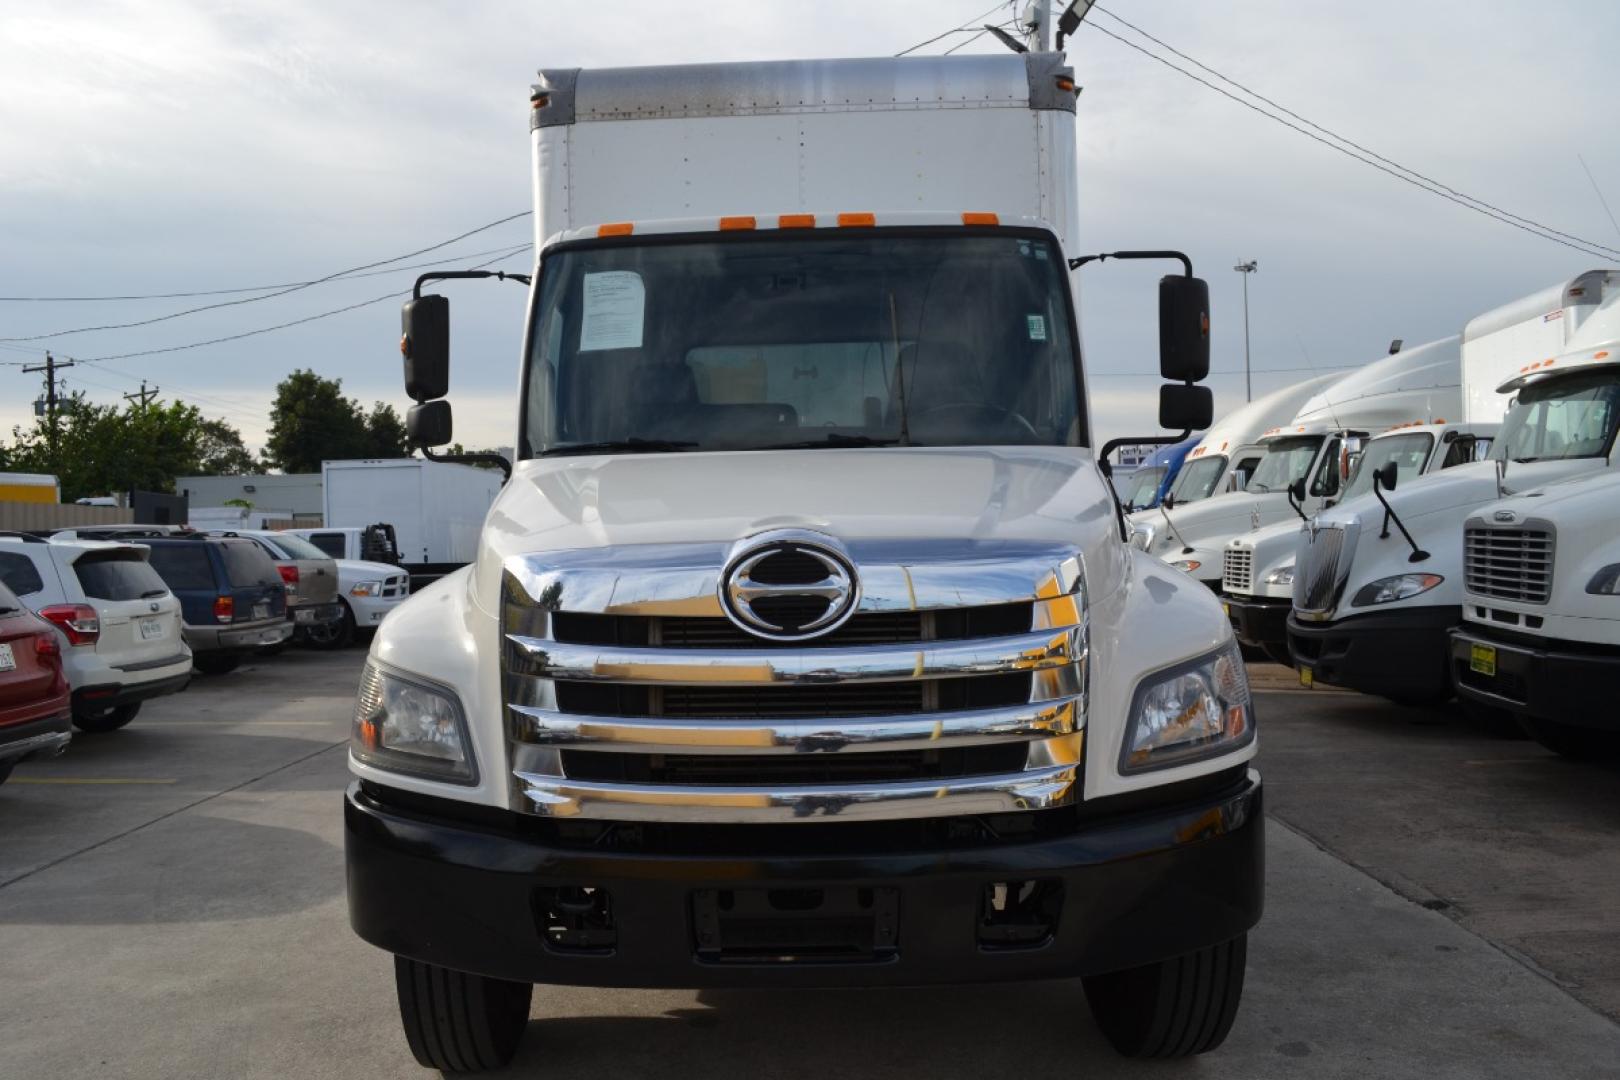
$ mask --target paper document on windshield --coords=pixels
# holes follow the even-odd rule
[[[609,271],[585,274],[583,284],[583,308],[579,352],[643,347],[645,290],[641,275],[632,271]]]

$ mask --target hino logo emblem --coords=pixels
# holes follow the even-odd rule
[[[1512,511],[1500,510],[1494,513],[1493,518],[1498,522],[1509,523],[1515,521],[1515,515]]]
[[[735,549],[720,578],[719,597],[724,611],[734,624],[755,636],[777,640],[801,640],[820,636],[838,627],[853,613],[860,589],[853,565],[829,537],[797,530],[783,530],[750,538]]]

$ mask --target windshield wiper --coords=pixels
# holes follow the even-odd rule
[[[1251,482],[1248,487],[1242,490],[1252,491],[1258,493],[1270,493],[1272,489],[1267,484]]]
[[[142,599],[150,599],[164,596],[168,594],[168,588],[149,590],[142,593],[139,598]]]
[[[645,453],[676,452],[699,446],[698,442],[688,441],[658,440],[631,437],[621,440],[610,440],[553,446],[539,453],[538,457],[562,456],[571,454],[616,452]]]
[[[901,441],[896,438],[878,438],[862,435],[852,435],[840,433],[830,433],[821,439],[797,441],[760,446],[753,449],[762,450],[783,450],[798,449],[878,447],[896,445]]]

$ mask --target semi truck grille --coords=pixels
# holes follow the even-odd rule
[[[947,566],[931,566],[923,551],[897,560],[893,541],[879,545],[887,560],[849,551],[864,595],[876,603],[905,599],[908,610],[859,610],[828,634],[802,641],[769,640],[745,631],[717,610],[716,583],[727,552],[717,547],[714,565],[661,567],[649,548],[628,552],[615,561],[587,552],[573,573],[555,560],[509,560],[505,584],[503,682],[514,810],[545,816],[620,822],[775,823],[945,818],[1069,807],[1079,799],[1089,658],[1084,596],[1076,552],[1025,544],[1002,555],[994,544],[957,545]],[[767,586],[817,585],[824,567],[773,555]]]
[[[1486,526],[1470,522],[1465,529],[1464,569],[1466,590],[1477,595],[1536,604],[1546,604],[1551,590],[1555,544],[1552,532],[1546,527],[1506,528]]]
[[[1223,592],[1246,594],[1252,592],[1252,569],[1253,553],[1250,549],[1239,547],[1228,547],[1224,554],[1224,569],[1222,583]]]
[[[1294,608],[1301,612],[1319,614],[1331,611],[1337,602],[1339,586],[1342,579],[1340,564],[1342,555],[1346,547],[1346,531],[1341,527],[1330,526],[1305,531],[1304,550],[1300,558],[1295,577]]]

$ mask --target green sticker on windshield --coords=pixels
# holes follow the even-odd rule
[[[1043,341],[1047,340],[1046,324],[1044,316],[1037,314],[1028,314],[1026,318],[1029,339],[1033,341]]]

